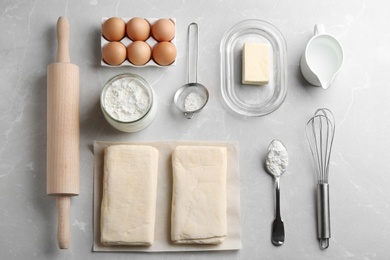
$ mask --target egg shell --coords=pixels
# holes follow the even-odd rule
[[[109,42],[103,47],[102,52],[102,58],[107,64],[112,65],[119,65],[123,63],[126,59],[126,47],[120,42]]]
[[[136,41],[144,41],[148,39],[150,35],[151,27],[149,23],[146,19],[138,17],[134,17],[127,22],[126,27],[126,31],[127,35],[131,40]]]
[[[164,18],[157,20],[152,26],[152,35],[156,40],[160,42],[163,41],[170,41],[174,38],[175,34],[175,24],[172,20]]]
[[[119,65],[111,65],[107,63],[102,59],[101,60],[100,65],[104,67],[136,67],[140,68],[145,67],[151,67],[168,68],[176,65],[176,60],[168,66],[164,66],[160,65],[153,60],[152,58],[144,65],[139,66],[133,64],[126,58],[124,62]],[[149,44],[149,45],[153,50],[153,48],[158,42],[157,40],[152,37],[152,35],[150,35],[150,36],[145,42]],[[127,48],[133,41],[125,34],[125,36],[120,42]],[[155,22],[159,20],[159,18],[144,18],[145,20],[149,22],[150,25],[153,25]],[[101,37],[101,48],[102,50],[105,45],[110,42],[102,36]],[[122,20],[126,23],[131,19],[134,17],[121,17]],[[106,20],[110,19],[107,17],[102,17],[101,20],[101,24],[103,24]],[[176,46],[176,34],[175,36],[170,42]],[[176,26],[176,19],[174,18],[168,18],[173,21]]]
[[[176,49],[175,45],[170,42],[159,42],[153,47],[152,56],[155,62],[161,66],[165,66],[169,65],[175,61],[176,57]]]
[[[151,58],[152,51],[151,48],[146,42],[142,41],[136,41],[132,43],[127,47],[127,57],[130,62],[135,65],[140,66],[141,66],[147,63]]]
[[[112,41],[120,41],[125,35],[125,31],[126,23],[120,18],[116,17],[112,17],[105,21],[102,25],[102,34],[107,40]]]

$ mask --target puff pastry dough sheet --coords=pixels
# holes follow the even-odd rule
[[[238,157],[238,143],[229,141],[213,142],[185,141],[159,141],[155,142],[94,142],[95,167],[94,172],[94,196],[93,251],[108,251],[151,252],[196,251],[235,250],[241,249],[240,202],[240,183]],[[104,165],[104,149],[111,145],[146,145],[151,146],[157,149],[159,153],[157,181],[156,214],[154,236],[154,243],[150,246],[134,246],[114,245],[107,246],[102,244],[100,240],[101,236],[100,224],[101,218],[101,206],[103,191]],[[225,147],[227,151],[226,193],[227,233],[222,244],[176,244],[171,241],[171,211],[173,183],[172,153],[177,146],[214,146]]]
[[[227,233],[226,192],[227,147],[211,146],[177,146],[174,151],[172,160],[173,168],[173,189],[171,225],[172,227],[171,236],[173,243],[184,244],[218,244],[222,243]]]
[[[101,243],[105,245],[138,245],[151,246],[154,240],[154,235],[156,207],[157,174],[158,160],[158,150],[154,147],[142,145],[113,145],[106,148],[104,152],[104,166],[103,195],[101,207]]]

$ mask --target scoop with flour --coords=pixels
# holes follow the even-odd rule
[[[193,21],[188,27],[188,83],[184,85],[176,91],[174,98],[174,103],[178,110],[184,113],[185,116],[189,119],[193,118],[194,114],[200,112],[207,103],[209,98],[209,93],[206,87],[197,81],[197,71],[199,43],[198,34],[198,25]],[[193,47],[195,54],[190,56],[190,51]],[[191,56],[194,56],[192,60]]]
[[[280,182],[279,178],[286,170],[288,163],[288,156],[287,151],[285,147],[281,141],[277,140],[273,140],[268,148],[268,153],[266,159],[266,167],[269,174],[273,175],[275,180],[276,200],[276,205],[275,220],[273,220],[271,241],[275,246],[279,246],[283,244],[285,237],[284,224],[281,218],[280,209]]]

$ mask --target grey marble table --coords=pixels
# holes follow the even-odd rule
[[[1,259],[347,259],[389,259],[390,213],[390,159],[389,117],[390,77],[390,2],[382,0],[374,1],[355,0],[335,1],[306,0],[298,1],[266,0],[220,1],[108,1],[98,0],[76,1],[0,1],[0,74],[1,84],[0,107],[0,243]],[[242,233],[242,250],[229,252],[141,253],[92,253],[93,235],[92,207],[93,191],[93,161],[92,145],[95,140],[108,141],[161,141],[168,140],[237,141],[239,145]],[[72,241],[70,250],[59,251],[56,241],[56,217],[55,200],[46,194],[46,66],[55,61],[56,49],[55,26],[58,16],[66,15],[71,26],[70,41],[71,60],[80,67],[81,103],[81,160],[80,195],[71,200],[71,223]],[[220,62],[219,45],[224,32],[240,21],[253,18],[267,21],[275,25],[284,35],[288,51],[288,95],[282,107],[267,116],[256,118],[245,118],[229,111],[224,104],[220,89]],[[177,65],[168,69],[145,68],[108,68],[100,66],[100,18],[112,16],[127,17],[174,17],[177,21]],[[145,78],[155,90],[159,104],[158,114],[153,124],[141,132],[130,134],[115,131],[104,119],[99,107],[99,96],[104,83],[111,77],[122,72],[134,72]],[[329,107],[334,113],[337,124],[336,134],[330,170],[332,236],[329,249],[321,251],[316,237],[315,194],[316,182],[304,133],[305,122],[318,107]],[[310,86],[300,74],[299,61],[305,45],[312,35],[314,24],[323,22],[328,32],[340,39],[345,51],[345,60],[342,70],[332,86],[327,90]],[[209,88],[211,98],[206,108],[189,121],[176,110],[173,104],[174,91],[186,82],[186,41],[187,25],[194,20],[200,27],[199,80]],[[270,230],[274,215],[274,191],[272,178],[265,172],[263,164],[268,144],[275,138],[283,140],[289,152],[290,162],[287,172],[281,180],[281,208],[286,230],[286,241],[282,247],[274,247],[270,240]]]

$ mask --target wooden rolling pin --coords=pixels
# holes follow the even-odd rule
[[[57,62],[49,65],[47,69],[47,195],[56,196],[56,200],[58,215],[58,223],[57,237],[59,246],[62,250],[69,248],[70,242],[70,197],[75,196],[79,194],[79,163],[80,159],[79,148],[80,131],[79,108],[79,67],[70,63],[69,48],[69,23],[65,17],[59,17],[57,24],[57,39],[58,43],[57,58]]]

